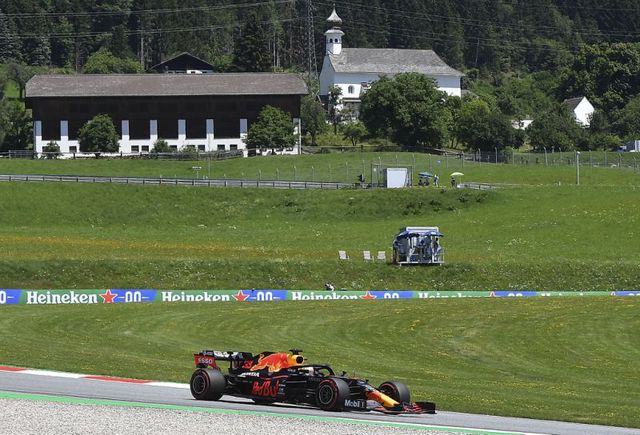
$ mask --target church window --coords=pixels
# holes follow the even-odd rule
[[[353,94],[354,92],[354,85],[353,87],[352,85],[348,87],[348,92],[349,94]]]

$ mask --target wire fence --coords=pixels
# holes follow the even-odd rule
[[[590,151],[584,151],[562,152],[553,150],[533,153],[534,152],[520,153],[496,149],[492,152],[484,151],[476,151],[465,155],[464,159],[468,161],[478,162],[529,166],[529,165],[552,166],[573,166],[577,163],[581,166],[619,168],[630,168],[636,170],[640,169],[640,154],[631,152]]]
[[[189,184],[194,179],[205,185],[220,186],[230,186],[237,180],[247,181],[241,187],[265,187],[269,185],[276,187],[297,188],[306,182],[308,186],[315,186],[318,182],[321,188],[366,187],[382,187],[385,183],[385,168],[409,168],[410,185],[419,185],[419,174],[424,172],[439,176],[439,187],[449,187],[451,174],[458,172],[467,174],[464,179],[457,179],[456,182],[465,182],[465,187],[483,189],[490,188],[469,178],[469,169],[484,167],[488,168],[508,165],[516,167],[555,167],[564,166],[597,167],[615,170],[640,171],[640,154],[627,152],[560,152],[556,151],[515,153],[497,149],[492,152],[483,151],[467,152],[447,152],[442,150],[437,154],[402,152],[373,153],[369,152],[330,153],[324,158],[291,158],[287,156],[265,157],[254,157],[260,160],[260,165],[240,163],[215,164],[216,160],[236,159],[240,157],[232,153],[199,153],[180,156],[173,153],[158,156],[164,160],[185,160],[186,165],[148,166],[141,164],[139,174],[131,173],[132,179],[161,180],[158,184],[175,184],[177,178],[179,184]],[[111,175],[99,165],[94,165],[93,172],[83,169],[76,175],[107,176]],[[125,158],[140,158],[144,160],[151,157],[122,156]],[[19,158],[17,153],[10,158]],[[434,186],[432,177],[429,185]]]
[[[350,183],[325,182],[295,181],[284,180],[280,181],[272,180],[249,180],[227,179],[207,179],[173,178],[127,177],[72,176],[68,175],[32,175],[0,174],[0,182],[59,182],[82,183],[104,183],[140,185],[170,185],[212,187],[262,188],[283,189],[328,189],[332,190],[365,187],[359,184]]]
[[[210,152],[193,151],[195,152],[179,152],[157,153],[146,152],[142,153],[125,153],[121,152],[115,153],[62,152],[47,152],[35,153],[31,150],[12,150],[4,152],[0,152],[0,158],[15,159],[70,159],[74,160],[83,159],[108,158],[115,159],[163,160],[198,161],[214,161],[243,158],[243,150],[214,151]]]

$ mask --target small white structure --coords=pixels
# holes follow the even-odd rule
[[[431,227],[405,227],[400,229],[393,242],[393,263],[400,265],[427,265],[434,264],[438,265],[444,263],[444,250],[440,244],[440,239],[443,235],[435,225]]]
[[[624,147],[624,150],[628,152],[640,152],[640,140],[634,140],[627,142]]]
[[[578,97],[564,100],[562,104],[571,111],[572,116],[573,116],[577,123],[584,127],[589,127],[591,120],[591,118],[595,110],[593,106],[586,97]]]
[[[320,96],[327,102],[329,88],[336,85],[342,89],[342,95],[338,109],[349,108],[357,118],[361,98],[373,82],[383,75],[391,77],[399,73],[414,72],[421,73],[435,80],[439,89],[451,95],[461,97],[461,78],[463,74],[448,65],[432,50],[397,49],[359,48],[343,48],[342,44],[344,33],[340,28],[342,21],[334,9],[331,15],[327,20],[331,28],[325,32],[326,51],[320,76]]]
[[[523,119],[521,120],[513,120],[512,122],[512,126],[514,129],[521,130],[526,130],[533,121],[532,119]]]
[[[410,174],[408,168],[386,168],[385,173],[385,188],[402,188],[410,186]]]

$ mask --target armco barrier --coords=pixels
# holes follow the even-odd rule
[[[342,291],[281,290],[275,289],[245,290],[168,290],[146,289],[94,289],[90,290],[76,289],[55,290],[51,289],[0,289],[0,305],[14,304],[35,305],[78,304],[190,302],[212,303],[231,302],[259,302],[325,300],[373,300],[406,299],[457,298],[480,298],[537,297],[572,297],[615,296],[619,297],[640,296],[640,290],[626,291],[510,291],[394,291],[388,290]]]

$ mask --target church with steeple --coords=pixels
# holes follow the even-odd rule
[[[325,45],[326,49],[320,76],[320,96],[323,101],[328,101],[328,91],[331,86],[341,87],[342,93],[339,109],[345,108],[350,109],[354,116],[358,116],[361,98],[373,82],[383,75],[392,76],[400,73],[411,72],[421,73],[435,80],[439,89],[453,96],[461,96],[461,78],[463,74],[448,65],[432,50],[360,48],[343,48],[343,38],[345,34],[341,29],[342,21],[334,8],[327,21],[329,28],[325,33]]]

